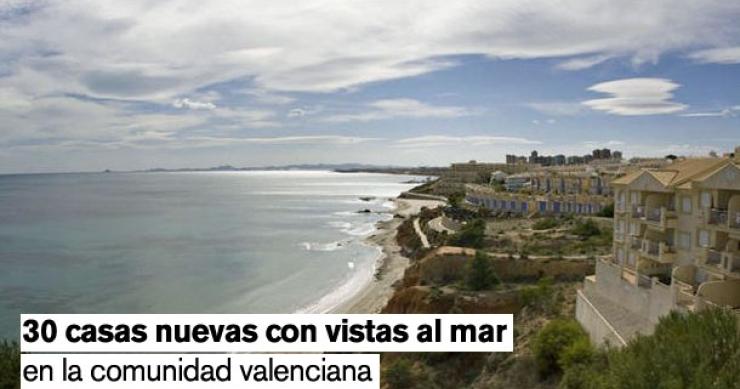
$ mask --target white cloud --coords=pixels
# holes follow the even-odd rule
[[[280,94],[272,93],[263,89],[247,89],[245,90],[237,91],[237,93],[245,94],[252,97],[255,101],[263,104],[272,105],[283,105],[291,103],[297,99],[287,96]]]
[[[12,59],[12,78],[37,72],[51,77],[54,89],[106,97],[172,100],[207,85],[237,79],[251,79],[261,89],[322,92],[352,88],[366,83],[419,75],[456,65],[449,59],[456,55],[479,54],[494,58],[570,58],[559,67],[573,70],[590,66],[609,56],[628,56],[637,62],[652,61],[664,52],[722,45],[737,40],[740,7],[734,2],[715,0],[676,3],[670,0],[640,1],[567,1],[567,6],[552,1],[526,2],[515,0],[487,1],[390,1],[353,3],[337,0],[278,3],[267,0],[209,2],[207,7],[195,0],[161,0],[154,8],[147,0],[113,1],[78,1],[47,0],[23,15],[23,21],[0,31],[0,57]],[[31,88],[29,78],[15,80]],[[0,5],[0,11],[9,9],[10,5]]]
[[[717,111],[698,112],[694,112],[682,114],[679,116],[686,117],[733,117],[737,116],[740,111],[740,106],[736,106],[727,108]]]
[[[172,105],[177,108],[184,108],[196,110],[212,110],[216,108],[216,105],[211,102],[203,102],[190,100],[189,98],[184,98],[182,99],[176,99]]]
[[[571,116],[576,115],[584,110],[584,106],[578,102],[556,101],[545,101],[541,102],[534,102],[526,104],[526,106],[544,114],[556,116]]]
[[[451,146],[479,146],[502,145],[530,145],[541,144],[541,142],[519,137],[495,136],[457,136],[435,135],[427,135],[418,137],[406,138],[396,141],[394,147],[403,148],[417,148],[428,147]]]
[[[413,99],[403,98],[397,99],[388,99],[375,101],[366,106],[370,109],[364,112],[341,114],[336,114],[325,117],[321,120],[328,122],[339,123],[356,121],[363,122],[395,118],[454,118],[472,115],[477,113],[464,107],[452,106],[440,106],[430,105]]]
[[[560,63],[556,66],[558,69],[565,70],[573,71],[587,69],[604,62],[612,58],[612,55],[600,54],[602,55],[597,55],[584,57],[580,57],[567,60]]]
[[[672,91],[680,87],[680,85],[668,79],[654,78],[631,78],[599,83],[588,88],[588,90],[611,95],[612,97],[584,101],[583,104],[595,110],[604,111],[611,114],[628,116],[666,114],[678,112],[686,109],[688,105],[672,101]]]
[[[310,107],[294,108],[289,111],[286,116],[289,118],[299,118],[314,115],[322,111],[324,107],[318,106],[313,106],[315,107]]]
[[[689,58],[693,59],[699,62],[706,63],[731,64],[740,64],[740,45],[735,47],[726,47],[709,49],[697,51],[690,54]]]

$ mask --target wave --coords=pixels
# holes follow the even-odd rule
[[[382,249],[378,246],[374,246],[376,250],[373,260],[358,264],[354,261],[348,261],[347,265],[351,270],[351,276],[330,292],[322,297],[317,301],[295,311],[295,313],[328,313],[353,297],[363,290],[372,280],[375,273],[377,262],[382,256]]]
[[[345,242],[339,241],[328,243],[307,242],[303,242],[300,244],[305,250],[310,251],[319,251],[328,252],[340,250],[345,247]]]

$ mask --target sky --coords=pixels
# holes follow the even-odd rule
[[[703,155],[730,151],[740,143],[740,2],[672,0],[544,0],[373,1],[329,0],[281,1],[276,0],[216,1],[0,0],[0,173],[119,170],[163,168],[357,162],[388,165],[443,165],[460,160],[502,161],[508,153],[586,154],[598,146],[624,151],[624,156]]]

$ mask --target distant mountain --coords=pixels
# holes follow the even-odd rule
[[[297,170],[321,170],[341,172],[368,172],[381,173],[404,174],[433,175],[438,175],[448,168],[438,167],[406,167],[386,165],[375,165],[355,163],[344,163],[340,164],[309,164],[275,165],[255,167],[236,167],[229,165],[224,165],[206,168],[180,168],[174,169],[156,168],[145,170],[145,172],[194,172],[239,171],[274,171]]]

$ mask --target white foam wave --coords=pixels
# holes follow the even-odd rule
[[[344,243],[340,241],[335,242],[327,243],[306,242],[302,242],[301,245],[305,250],[310,251],[320,251],[329,252],[339,250],[344,248]]]

